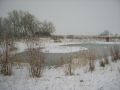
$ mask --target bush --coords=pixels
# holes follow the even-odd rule
[[[44,61],[42,53],[38,50],[36,49],[31,50],[33,51],[27,51],[30,52],[29,65],[30,63],[30,71],[32,72],[30,72],[33,78],[34,77],[40,77],[42,73],[42,68],[44,64]]]
[[[30,43],[26,42],[29,44],[27,44],[28,48],[27,52],[28,56],[28,59],[30,67],[30,76],[35,77],[41,77],[42,71],[42,69],[44,65],[44,57],[42,56],[44,56],[42,52],[41,53],[41,48],[40,47],[36,48],[35,46],[37,42],[35,38],[29,39],[30,41]]]
[[[12,64],[10,63],[2,63],[1,66],[1,73],[4,75],[11,75],[12,73]]]
[[[95,51],[90,51],[92,52],[88,51],[88,55],[89,65],[89,71],[91,71],[91,72],[95,70],[95,60],[96,58]]]
[[[103,64],[109,64],[108,52],[102,52],[104,53],[103,58],[105,60],[101,60],[105,63]]]
[[[73,75],[72,70],[72,57],[70,57],[69,60],[65,66],[65,74],[68,75]]]
[[[0,62],[1,66],[1,71],[0,69],[1,73],[1,74],[6,75],[11,75],[12,73],[12,64],[10,52],[11,43],[10,45],[11,41],[12,40],[4,39],[6,40],[2,42],[1,45],[2,50],[1,57],[1,61],[0,59],[1,63]]]
[[[91,71],[91,72],[95,70],[94,60],[90,60],[89,65],[89,71]]]
[[[104,60],[105,64],[109,64],[109,61],[108,57],[105,57]]]
[[[99,62],[101,67],[105,67],[105,61],[104,60],[100,60],[100,62]]]
[[[114,45],[111,49],[111,53],[112,61],[115,62],[119,59],[120,59],[120,47],[118,45]]]

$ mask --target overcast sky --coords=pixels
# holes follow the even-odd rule
[[[19,10],[28,11],[37,17],[40,21],[47,20],[53,22],[54,26],[55,25],[57,35],[58,34],[68,34],[87,35],[91,34],[90,35],[98,34],[102,32],[107,29],[108,30],[113,33],[117,33],[120,34],[120,0],[0,0],[0,16],[6,16],[8,12],[9,12],[15,9],[15,10]]]

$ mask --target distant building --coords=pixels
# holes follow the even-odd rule
[[[109,43],[110,37],[112,34],[107,30],[106,30],[102,32],[99,36],[105,39],[107,43],[108,41]]]

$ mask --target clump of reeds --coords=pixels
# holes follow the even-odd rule
[[[107,52],[104,51],[103,54],[103,58],[99,61],[101,62],[99,62],[101,67],[105,67],[106,64],[109,64],[109,60]]]
[[[101,67],[105,67],[105,60],[103,59],[101,61],[100,59],[100,63],[99,61]]]
[[[89,65],[89,71],[91,71],[91,72],[95,70],[95,65],[96,55],[94,50],[90,50],[92,51],[88,51],[88,55]]]
[[[70,55],[69,59],[65,65],[65,74],[68,75],[73,75],[72,70],[72,57]]]
[[[0,59],[2,60],[0,60],[1,62],[0,61],[1,69],[0,70],[1,74],[6,75],[11,75],[12,73],[12,64],[11,55],[13,54],[10,53],[10,49],[12,42],[11,44],[11,40],[7,40],[9,39],[7,37],[1,44],[1,46],[2,50]]]
[[[120,59],[120,46],[118,45],[114,45],[111,49],[111,53],[112,61],[115,62],[119,59]]]
[[[37,47],[34,46],[39,44],[35,44],[38,42],[33,38],[32,38],[28,40],[30,40],[30,43],[27,42],[28,51],[27,49],[27,51],[29,64],[30,66],[30,76],[35,77],[41,77],[44,64],[44,56],[42,52],[40,47],[35,48]]]
[[[104,60],[105,64],[109,64],[109,61],[108,57],[104,57]]]

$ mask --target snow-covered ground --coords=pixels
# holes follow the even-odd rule
[[[96,66],[95,71],[91,72],[87,71],[87,66],[86,66],[82,68],[78,68],[74,71],[74,75],[70,76],[66,76],[64,72],[64,67],[60,67],[54,68],[55,67],[50,68],[46,67],[43,72],[43,74],[41,78],[30,78],[29,76],[28,69],[25,64],[21,67],[14,66],[13,71],[13,75],[11,76],[6,76],[0,75],[0,90],[120,90],[120,60],[115,63],[111,62],[110,64],[103,68],[98,65],[98,62],[96,62]]]

